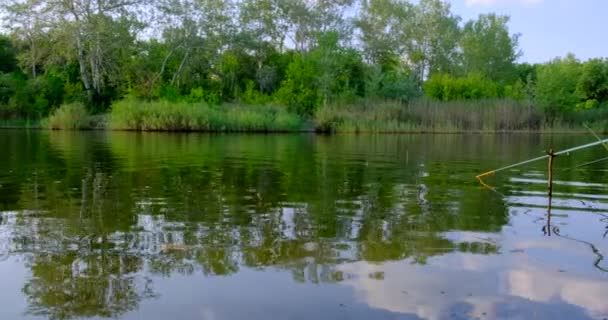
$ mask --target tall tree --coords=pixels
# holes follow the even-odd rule
[[[318,0],[314,1],[298,0],[286,0],[282,2],[283,10],[287,14],[288,28],[287,36],[294,45],[297,51],[304,52],[311,50],[314,46],[319,34],[330,31],[336,31],[340,36],[340,40],[345,40],[350,34],[349,21],[345,18],[345,11],[353,5],[353,0]]]
[[[121,63],[125,62],[134,43],[134,31],[139,25],[134,15],[140,4],[140,0],[29,0],[24,2],[16,1],[8,8],[11,15],[16,21],[27,21],[16,25],[13,31],[18,34],[25,34],[24,39],[34,39],[28,49],[30,58],[25,60],[32,70],[32,75],[36,77],[36,67],[40,62],[40,48],[39,44],[43,42],[36,38],[37,33],[44,33],[40,38],[44,38],[51,34],[55,34],[60,39],[67,40],[54,42],[50,52],[55,56],[73,57],[78,63],[79,67],[80,79],[89,95],[91,102],[101,97],[106,86],[120,80],[121,69]]]
[[[463,35],[460,44],[462,49],[464,70],[468,73],[472,72],[479,73],[488,78],[496,81],[507,82],[513,81],[517,76],[515,62],[521,54],[518,48],[518,44],[519,34],[510,35],[508,25],[509,17],[492,14],[481,14],[477,20],[472,20],[466,23],[463,30]]]
[[[29,72],[32,77],[36,78],[39,72],[39,68],[43,65],[45,59],[50,53],[50,45],[47,34],[49,27],[49,22],[50,18],[48,8],[42,0],[28,0],[24,1],[10,0],[5,5],[0,6],[0,10],[5,9],[7,13],[7,29],[10,30],[21,50],[18,59],[21,65]]]
[[[285,43],[285,38],[289,27],[287,19],[286,7],[281,0],[244,0],[240,6],[239,15],[240,23],[242,30],[240,31],[247,34],[255,41],[255,45],[262,46],[263,43],[268,42],[282,53]]]
[[[598,59],[591,59],[583,64],[580,77],[577,84],[576,91],[577,95],[586,103],[582,106],[587,108],[596,106],[604,102],[608,101],[608,59]]]
[[[459,29],[458,25],[460,17],[452,13],[450,3],[444,0],[421,0],[414,8],[414,13],[411,21],[406,24],[407,32],[408,36],[406,40],[407,46],[407,58],[417,75],[419,81],[423,81],[434,73],[441,73],[452,72],[458,54],[458,50]]]
[[[403,26],[412,10],[412,5],[406,2],[391,0],[363,0],[361,7],[361,11],[358,18],[355,20],[355,24],[359,31],[359,39],[364,53],[367,60],[373,64],[385,66],[394,64],[405,52],[404,33],[407,29]]]

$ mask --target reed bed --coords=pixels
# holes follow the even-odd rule
[[[275,132],[300,131],[304,129],[305,120],[281,107],[273,106],[246,106],[234,105],[212,106],[202,103],[173,103],[164,101],[146,102],[131,100],[124,100],[116,103],[112,106],[109,124],[109,129],[120,130],[153,131],[197,131],[220,132]]]
[[[365,100],[349,104],[334,104],[318,109],[312,117],[304,117],[289,111],[285,107],[273,105],[251,105],[229,104],[218,106],[210,106],[204,103],[194,103],[159,101],[146,102],[130,99],[126,99],[114,103],[109,114],[90,116],[82,104],[64,104],[40,123],[41,127],[52,129],[98,129],[148,131],[254,132],[295,132],[306,131],[360,133],[439,133],[484,132],[492,133],[507,132],[586,132],[585,125],[599,133],[608,132],[608,110],[600,108],[578,111],[551,118],[540,110],[530,105],[509,100],[491,100],[442,102],[420,98],[410,102]]]
[[[387,101],[383,102],[366,102],[352,105],[332,106],[320,109],[315,115],[317,127],[320,131],[342,132],[430,132],[437,133],[470,132],[555,132],[584,131],[583,124],[588,124],[598,131],[608,131],[608,110],[581,111],[577,113],[549,120],[542,112],[532,106],[509,100],[492,100],[443,102],[421,99],[407,103],[403,103]]]

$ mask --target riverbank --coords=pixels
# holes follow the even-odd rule
[[[40,120],[13,119],[0,122],[1,128],[42,128],[58,130],[107,130],[140,131],[205,132],[250,132],[254,133],[289,132],[362,133],[463,133],[467,132],[488,133],[519,132],[540,132],[549,133],[586,131],[585,124],[597,132],[608,132],[608,110],[597,109],[580,111],[566,115],[550,118],[532,106],[506,100],[497,100],[454,102],[440,102],[421,99],[408,103],[389,101],[365,101],[353,104],[332,105],[318,109],[313,116],[302,116],[289,111],[285,107],[274,105],[262,105],[258,106],[235,104],[212,106],[202,103],[175,103],[164,101],[145,102],[133,100],[122,100],[113,104],[110,113],[90,115],[82,104],[67,104],[59,108],[47,118]]]

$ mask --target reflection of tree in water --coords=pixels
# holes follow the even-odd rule
[[[43,254],[37,255],[29,262],[33,277],[24,285],[23,292],[28,296],[29,308],[28,313],[46,316],[53,319],[62,319],[76,317],[90,317],[94,316],[115,317],[137,307],[141,299],[152,296],[151,284],[138,274],[142,266],[142,258],[130,256],[108,255],[95,253],[85,256],[78,252],[67,252],[62,254]]]
[[[408,157],[411,165],[403,167],[396,164],[377,166],[362,144],[349,147],[362,149],[340,151],[341,145],[311,144],[307,141],[288,139],[284,144],[248,143],[234,147],[247,154],[247,159],[232,159],[225,143],[185,146],[173,150],[168,140],[155,147],[170,148],[158,154],[156,149],[147,149],[134,142],[122,151],[120,145],[114,147],[127,168],[120,166],[102,143],[102,151],[89,152],[90,144],[82,144],[80,152],[66,152],[66,164],[56,166],[62,169],[40,172],[36,177],[36,186],[26,180],[21,189],[19,207],[41,209],[44,213],[35,216],[21,215],[12,227],[12,253],[29,253],[32,278],[22,289],[29,299],[31,312],[57,318],[88,316],[116,316],[136,308],[141,300],[153,294],[144,274],[170,275],[176,273],[185,274],[230,275],[245,267],[259,269],[273,267],[291,271],[295,280],[315,283],[343,281],[347,276],[336,267],[343,263],[362,260],[378,262],[409,259],[414,263],[425,263],[429,257],[456,251],[486,254],[497,252],[496,246],[483,242],[455,243],[442,236],[442,232],[452,230],[496,230],[507,221],[502,203],[487,201],[480,210],[469,194],[478,189],[446,184],[444,176],[449,175],[449,167],[434,165],[420,166],[426,160],[412,151]],[[179,157],[169,158],[161,165],[146,163],[147,159],[162,158],[162,154],[190,155],[190,162],[184,166]],[[332,159],[333,152],[340,154],[362,154],[363,159]],[[420,189],[424,188],[424,202],[420,198]],[[74,146],[61,140],[60,146]],[[396,149],[389,144],[387,150]]]
[[[7,239],[9,251],[15,253],[27,253],[26,260],[32,274],[23,287],[23,291],[29,302],[28,313],[56,319],[99,316],[108,317],[115,317],[137,307],[142,299],[153,296],[151,282],[141,273],[145,260],[142,256],[123,251],[126,234],[119,232],[121,219],[115,219],[115,204],[108,197],[108,187],[112,182],[110,176],[98,168],[83,168],[79,194],[71,195],[52,179],[42,173],[36,173],[36,177],[24,185],[22,204],[34,200],[33,207],[43,209],[26,214],[9,216],[4,223],[11,224],[12,238]],[[40,197],[37,193],[44,190],[45,195]],[[46,180],[46,184],[39,182]]]

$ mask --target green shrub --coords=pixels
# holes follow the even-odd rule
[[[190,90],[190,94],[185,98],[186,102],[190,103],[194,103],[205,102],[205,93],[202,87],[196,87],[198,88],[193,88]]]
[[[419,95],[419,91],[413,77],[408,72],[392,71],[394,70],[384,71],[379,68],[370,68],[365,84],[365,94],[367,97],[384,99],[395,99],[403,101],[407,101]]]
[[[548,117],[550,122],[554,121],[562,115],[568,113],[573,110],[580,101],[580,98],[576,92],[578,81],[581,74],[581,64],[573,55],[569,55],[565,58],[559,58],[545,64],[539,66],[537,71],[536,96],[536,102],[543,110]]]
[[[318,90],[315,84],[315,75],[316,73],[314,64],[310,61],[298,56],[289,64],[286,75],[286,79],[282,82],[281,86],[275,95],[278,102],[287,106],[291,112],[295,112],[301,115],[312,115],[319,104],[321,100]]]
[[[525,85],[522,81],[518,79],[514,84],[510,85],[506,85],[504,88],[504,97],[512,99],[518,101],[522,101],[526,99],[527,97]]]
[[[161,98],[171,102],[177,102],[181,99],[181,95],[178,88],[172,85],[166,85],[161,88],[160,95],[159,95]]]
[[[240,101],[245,104],[252,105],[266,105],[272,101],[271,97],[256,90],[255,89],[255,83],[250,80],[246,82],[246,89],[240,96]]]
[[[74,130],[87,128],[87,124],[88,112],[82,103],[71,103],[69,104],[64,104],[50,114],[50,116],[42,121],[41,125],[46,128],[53,129]]]
[[[478,74],[472,73],[464,77],[459,78],[444,74],[438,74],[431,77],[424,85],[424,90],[427,96],[443,101],[466,100],[475,100],[502,97],[502,91],[499,85],[484,77]]]

